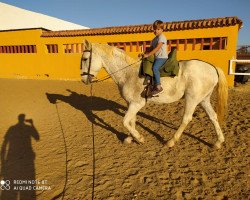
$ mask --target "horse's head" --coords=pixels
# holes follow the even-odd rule
[[[102,61],[101,57],[97,55],[95,51],[93,51],[93,47],[91,43],[86,40],[83,41],[84,50],[82,55],[81,72],[82,81],[86,84],[91,83],[93,77],[95,77],[100,70],[102,66]]]

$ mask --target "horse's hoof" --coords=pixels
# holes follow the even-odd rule
[[[133,139],[132,137],[128,136],[124,141],[125,144],[131,144]]]
[[[169,140],[167,143],[168,148],[169,147],[173,147],[175,143],[173,140]]]
[[[218,141],[214,144],[214,146],[215,148],[220,149],[222,147],[222,143]]]
[[[145,140],[143,136],[140,136],[140,139],[138,141],[143,144],[144,142],[145,144]]]
[[[145,142],[145,140],[143,136],[141,136],[138,138],[134,137],[134,140],[140,144],[146,143]]]

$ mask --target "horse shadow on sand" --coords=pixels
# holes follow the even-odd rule
[[[124,106],[116,102],[99,97],[93,96],[88,96],[83,94],[79,94],[70,90],[66,90],[71,93],[68,96],[60,94],[52,94],[46,93],[47,98],[51,104],[56,104],[58,100],[67,103],[73,107],[83,112],[89,121],[95,125],[107,130],[115,134],[122,143],[128,135],[121,132],[116,129],[106,122],[104,120],[94,113],[94,111],[101,111],[110,110],[124,118],[127,107]],[[143,112],[138,112],[137,116],[139,116],[153,122],[162,124],[167,127],[172,129],[177,130],[176,126],[163,120],[149,115]],[[146,131],[155,137],[163,146],[166,142],[164,138],[160,135],[152,130],[141,123],[137,121],[136,123],[140,126]],[[208,146],[212,145],[199,138],[195,136],[188,133],[182,133]]]

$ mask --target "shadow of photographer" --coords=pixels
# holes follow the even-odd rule
[[[25,119],[25,114],[20,114],[18,117],[18,123],[10,127],[6,133],[2,144],[1,151],[1,180],[9,180],[11,184],[12,184],[16,181],[36,180],[35,174],[35,153],[32,147],[32,138],[37,141],[40,139],[39,134],[35,127],[32,119]],[[1,200],[12,199],[23,199],[36,200],[36,193],[34,189],[28,190],[20,190],[22,189],[14,190],[14,185],[11,185],[10,186],[10,190],[2,190],[1,195]],[[20,184],[19,186],[27,186],[27,184]]]

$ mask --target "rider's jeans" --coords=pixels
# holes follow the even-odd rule
[[[159,71],[160,69],[166,61],[168,59],[166,58],[156,58],[154,62],[153,67],[154,79],[155,85],[159,85],[160,83],[160,73]]]

